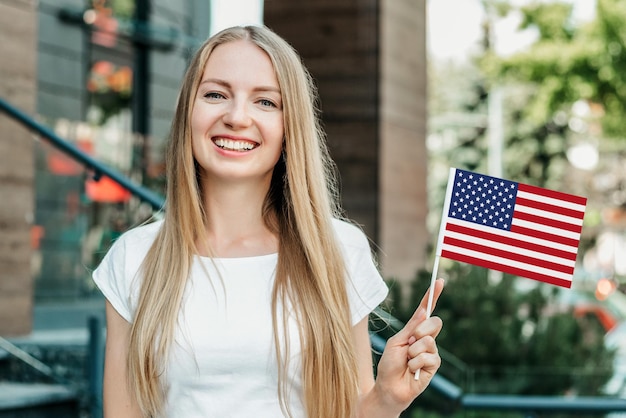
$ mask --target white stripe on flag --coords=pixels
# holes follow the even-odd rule
[[[503,264],[510,267],[517,268],[527,271],[541,274],[570,281],[572,280],[572,275],[565,273],[529,264],[506,258],[495,256],[443,243],[442,249],[454,253],[468,256],[495,263]]]
[[[580,238],[580,233],[564,230],[560,228],[551,227],[546,225],[518,219],[514,217],[512,223],[514,225],[531,229],[539,231],[543,233],[547,233],[561,236],[577,240]]]
[[[514,210],[533,215],[551,219],[575,225],[582,226],[583,222],[583,218],[576,218],[560,214],[561,213],[552,212],[534,208],[527,206],[516,204]]]
[[[581,205],[576,203],[569,202],[564,200],[557,199],[539,195],[533,193],[522,191],[518,189],[517,193],[517,197],[525,198],[530,200],[537,201],[550,204],[555,206],[578,211],[584,213],[585,211],[585,205]]]
[[[566,266],[573,267],[575,266],[575,260],[570,260],[536,251],[529,250],[514,246],[472,236],[452,231],[446,231],[446,237],[455,238],[464,241],[468,241],[472,244],[483,245],[490,248],[494,248],[498,250],[508,251],[518,255],[533,257],[545,261]]]
[[[479,231],[486,232],[514,239],[525,241],[534,244],[549,247],[556,249],[573,253],[577,253],[577,247],[567,245],[547,240],[508,231],[504,231],[496,228],[488,227],[473,223],[448,217],[446,220],[447,223],[462,226],[462,227],[474,229]],[[447,234],[450,231],[446,231]],[[440,235],[443,235],[443,231]]]

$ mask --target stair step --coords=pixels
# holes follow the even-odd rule
[[[78,397],[76,393],[70,389],[64,386],[56,384],[26,383],[0,382],[0,418],[26,417],[31,418],[45,418],[57,416],[70,417],[78,417]]]

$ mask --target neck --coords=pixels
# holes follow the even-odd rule
[[[207,221],[207,244],[200,243],[201,251],[217,257],[245,257],[263,255],[277,252],[278,240],[275,234],[270,231],[263,218],[263,207],[268,190],[270,184],[249,183],[225,184],[204,184],[204,204]]]

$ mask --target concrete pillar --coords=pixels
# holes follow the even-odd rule
[[[385,274],[400,280],[412,280],[419,268],[432,269],[432,264],[427,263],[427,247],[429,240],[426,224],[427,208],[427,153],[425,145],[427,130],[427,94],[426,13],[425,0],[381,0],[380,5],[380,111],[379,128],[381,137],[379,161],[380,171],[380,228],[379,243],[387,255],[383,265]]]
[[[380,259],[383,276],[407,282],[413,279],[418,269],[425,268],[427,237],[426,230],[426,65],[425,0],[322,0],[307,2],[288,0],[266,0],[264,6],[264,23],[287,39],[300,53],[318,85],[324,124],[332,153],[341,174],[343,204],[348,216],[363,225],[366,232],[380,247]]]
[[[33,287],[31,271],[31,228],[34,206],[34,173],[33,140],[32,134],[0,112],[0,332],[1,336],[21,335],[29,333],[32,327]],[[37,17],[35,0],[0,0],[0,52],[0,96],[22,110],[31,113],[35,110],[36,85],[36,52]]]

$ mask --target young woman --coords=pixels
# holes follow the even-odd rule
[[[361,230],[340,218],[331,161],[318,123],[315,88],[297,53],[281,38],[264,27],[234,27],[214,35],[197,52],[184,79],[174,119],[167,157],[167,205],[163,220],[132,229],[119,238],[92,276],[106,297],[107,331],[104,388],[104,411],[106,418],[145,417],[191,418],[198,417],[306,417],[310,418],[397,417],[426,387],[441,363],[434,340],[443,325],[437,317],[426,318],[424,300],[407,326],[388,342],[374,381],[368,330],[368,315],[385,297],[388,291],[373,262],[368,242]],[[435,299],[440,295],[444,282],[436,282]]]

